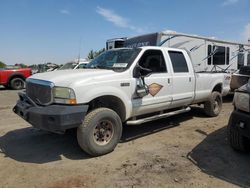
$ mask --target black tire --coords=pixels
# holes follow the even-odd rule
[[[247,139],[243,136],[240,133],[235,124],[234,126],[232,122],[232,117],[231,115],[227,128],[227,135],[229,143],[232,148],[237,151],[245,152],[247,151],[247,147],[246,143]]]
[[[11,89],[18,90],[23,89],[25,87],[25,83],[23,79],[21,78],[13,78],[12,80],[11,78],[10,85]]]
[[[7,83],[7,85],[4,85],[5,89],[10,89],[10,87]]]
[[[110,109],[106,108],[99,108],[92,111],[86,115],[82,124],[78,127],[77,132],[77,137],[78,143],[83,150],[92,156],[98,156],[106,154],[113,151],[116,146],[120,140],[122,133],[122,123],[120,118],[117,113]]]
[[[206,115],[210,117],[215,117],[219,115],[221,111],[222,107],[222,102],[223,104],[222,97],[221,93],[215,91],[211,93],[210,100],[204,103],[204,110]]]

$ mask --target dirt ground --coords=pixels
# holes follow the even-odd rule
[[[226,138],[226,127],[230,114],[233,109],[232,104],[232,97],[228,97],[224,99],[223,110],[219,117],[213,118],[207,118],[203,113],[202,109],[194,107],[191,112],[173,117],[164,119],[138,126],[125,126],[122,139],[115,151],[102,157],[92,158],[83,152],[78,146],[75,133],[71,132],[64,135],[58,135],[34,129],[11,111],[17,99],[17,91],[6,90],[2,88],[0,94],[0,187],[47,187],[51,188],[82,187],[238,187],[250,187],[250,154],[237,153],[228,146]]]

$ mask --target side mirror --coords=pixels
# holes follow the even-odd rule
[[[142,67],[141,66],[137,64],[134,69],[133,72],[133,77],[136,78],[145,77],[151,73],[152,71],[153,70]]]
[[[139,65],[137,64],[134,69],[133,72],[133,77],[136,78],[140,78],[141,76],[141,69]]]

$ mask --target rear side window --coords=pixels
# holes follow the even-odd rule
[[[189,72],[186,60],[182,52],[170,51],[168,52],[171,60],[174,72],[177,73]]]

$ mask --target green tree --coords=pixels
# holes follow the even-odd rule
[[[100,50],[95,52],[95,57],[96,57],[105,51],[105,48],[104,48]]]
[[[6,66],[6,64],[1,61],[0,62],[0,68],[5,68]]]
[[[15,66],[22,68],[27,68],[27,65],[26,65],[22,63],[18,64],[15,64]]]
[[[88,56],[88,59],[93,59],[99,55],[106,50],[104,49],[106,48],[103,48],[97,51],[91,50],[90,49],[90,53],[89,51],[87,58]]]
[[[87,57],[89,58],[87,59],[94,59],[95,54],[93,50],[89,50],[91,51],[89,52]]]

